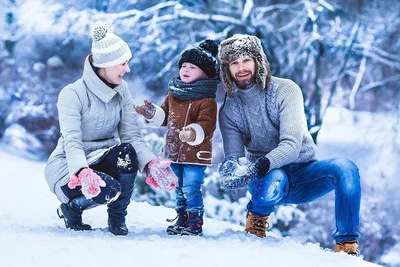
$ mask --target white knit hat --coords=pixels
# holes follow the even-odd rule
[[[129,60],[132,56],[130,49],[127,43],[115,34],[107,32],[109,27],[106,23],[102,22],[97,22],[94,26],[92,30],[92,49],[91,49],[93,61],[93,65],[99,68],[112,67],[123,63]]]

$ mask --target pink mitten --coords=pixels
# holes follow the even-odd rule
[[[159,188],[159,187],[157,183],[152,176],[147,176],[145,180],[147,184],[154,187],[155,188]]]
[[[78,176],[74,175],[71,177],[68,186],[70,189],[74,189],[77,186],[82,186],[81,190],[84,196],[88,199],[90,199],[99,195],[101,190],[100,187],[105,187],[106,185],[105,181],[100,178],[93,170],[89,168],[86,168],[81,171],[80,172]]]
[[[172,170],[170,166],[170,161],[157,158],[151,161],[148,165],[149,175],[146,179],[147,184],[156,185],[162,189],[167,190],[173,190],[176,186],[178,183],[178,179],[177,177]]]

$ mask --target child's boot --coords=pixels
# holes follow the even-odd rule
[[[203,212],[191,213],[189,212],[188,214],[187,227],[186,227],[182,230],[181,235],[201,236],[203,235],[202,231],[203,219]]]
[[[180,235],[182,231],[187,225],[188,216],[187,212],[183,210],[184,211],[177,211],[177,215],[173,220],[167,219],[168,222],[172,222],[176,220],[177,219],[176,223],[173,225],[168,226],[166,230],[169,235]]]

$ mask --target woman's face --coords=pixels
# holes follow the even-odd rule
[[[128,61],[124,62],[126,63],[121,64],[111,67],[101,68],[99,71],[99,75],[103,78],[108,82],[112,84],[119,85],[122,83],[122,80],[125,73],[129,73],[130,69],[128,65]]]
[[[203,70],[202,70],[197,66],[188,62],[184,62],[181,67],[179,73],[180,79],[185,83],[191,83],[201,78],[207,78],[207,76],[204,72]]]

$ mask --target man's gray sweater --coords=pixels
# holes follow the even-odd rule
[[[267,91],[262,91],[255,86],[247,89],[237,89],[234,97],[227,99],[219,114],[219,126],[222,134],[225,156],[241,157],[246,156],[249,161],[253,162],[261,156],[266,156],[270,162],[270,170],[281,167],[290,163],[302,163],[316,160],[316,147],[309,132],[308,132],[304,110],[304,102],[301,90],[292,80],[272,77],[271,83]]]

